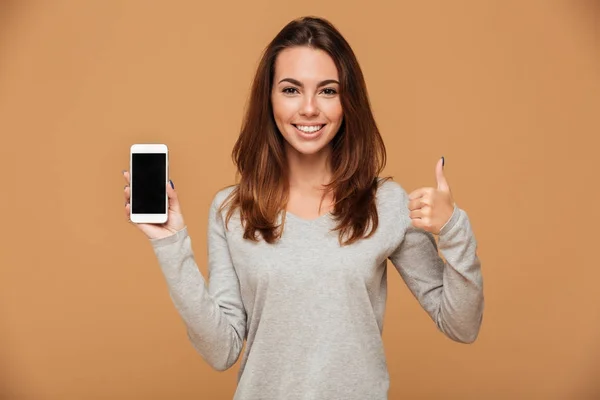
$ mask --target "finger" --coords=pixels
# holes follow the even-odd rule
[[[412,225],[416,228],[417,228],[425,230],[429,230],[431,227],[431,225],[428,219],[426,218],[414,218],[416,219],[412,219]]]
[[[449,185],[446,179],[443,171],[445,162],[445,160],[443,156],[438,162],[436,166],[436,176],[437,186],[438,190],[446,192],[450,191]]]
[[[126,203],[129,203],[130,197],[130,188],[127,184],[124,188],[124,198]]]
[[[123,171],[123,176],[125,180],[128,185],[130,184],[130,175],[128,171],[124,170]]]
[[[433,189],[433,188],[426,187],[424,188],[420,188],[415,190],[409,194],[409,200],[412,200],[420,198],[432,193]]]
[[[411,200],[408,204],[408,209],[412,211],[412,210],[416,210],[421,209],[428,206],[431,206],[430,197],[428,196],[424,196]]]
[[[128,221],[130,221],[130,207],[131,207],[129,203],[127,203],[125,207],[125,214]]]
[[[421,219],[427,216],[427,212],[423,209],[418,209],[410,211],[409,215],[411,219]]]
[[[411,200],[408,204],[408,209],[411,211],[420,209],[422,207],[421,198],[416,198],[418,199]]]
[[[166,185],[169,204],[169,209],[173,210],[174,212],[181,213],[181,210],[176,190],[175,190],[173,182],[170,179],[169,181]]]
[[[424,229],[424,225],[425,225],[422,219],[418,218],[416,218],[411,220],[412,224],[413,227],[417,228]]]
[[[422,218],[420,219],[426,218],[430,218],[432,213],[432,208],[429,206],[425,206],[419,209],[411,210],[409,214],[410,218]]]

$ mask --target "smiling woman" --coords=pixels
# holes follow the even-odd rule
[[[242,355],[235,399],[305,399],[386,400],[390,381],[381,337],[387,292],[387,259],[391,261],[428,315],[445,335],[456,342],[471,343],[477,337],[483,314],[482,277],[474,239],[466,213],[454,204],[441,159],[437,167],[438,189],[423,188],[408,195],[400,185],[379,175],[385,163],[385,148],[371,111],[363,75],[351,48],[338,31],[326,20],[309,17],[291,21],[270,43],[264,53],[253,84],[248,111],[233,153],[241,182],[217,192],[210,208],[208,228],[209,286],[198,270],[176,191],[168,185],[169,223],[158,230],[140,226],[149,235],[176,307],[185,322],[192,345],[213,368],[221,371],[232,367]],[[437,235],[448,265],[439,255],[433,233]]]

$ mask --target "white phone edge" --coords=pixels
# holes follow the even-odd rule
[[[165,183],[164,181],[165,188],[168,181],[169,171],[169,159],[168,146],[165,144],[145,144],[133,144],[130,148],[130,164],[129,169],[131,178],[133,176],[132,163],[133,154],[138,153],[162,153],[166,154],[166,166]],[[167,222],[168,217],[168,196],[165,195],[165,210],[167,210],[164,214],[133,214],[133,196],[130,196],[130,220],[134,223],[151,223],[158,224]],[[133,179],[130,179],[130,195],[133,191]]]

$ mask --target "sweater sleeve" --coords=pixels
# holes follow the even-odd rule
[[[150,240],[165,278],[171,298],[186,327],[188,336],[193,346],[206,362],[219,371],[227,370],[239,359],[246,332],[246,314],[243,306],[238,278],[231,259],[225,234],[223,217],[218,211],[218,204],[215,197],[210,208],[208,226],[208,285],[199,270],[194,257],[191,240],[186,227],[173,235],[163,238]]]
[[[402,210],[403,225],[407,227],[404,233],[404,237],[400,244],[389,257],[412,293],[434,321],[441,332],[454,341],[465,343],[472,343],[477,339],[482,322],[484,305],[483,284],[480,261],[477,254],[477,244],[466,212],[455,205],[453,214],[439,233],[439,249],[445,260],[440,257],[434,236],[426,231],[413,227],[408,212],[408,196],[404,195]]]

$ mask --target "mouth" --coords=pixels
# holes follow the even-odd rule
[[[327,124],[305,125],[292,124],[297,131],[303,136],[308,137],[314,137],[321,133],[326,125]]]

